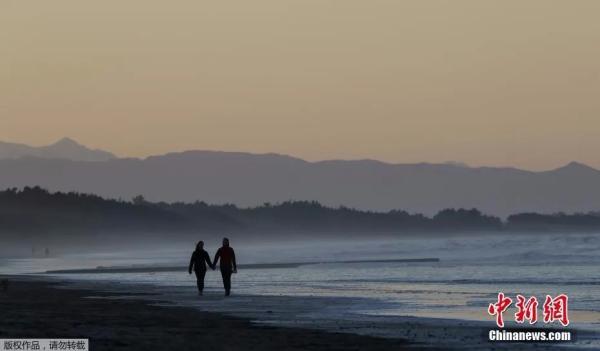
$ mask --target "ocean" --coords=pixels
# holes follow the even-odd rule
[[[567,346],[599,348],[600,316],[600,234],[494,234],[482,233],[459,236],[435,236],[377,239],[358,241],[305,241],[235,246],[236,240],[231,238],[240,264],[300,262],[304,264],[274,268],[241,268],[233,278],[233,296],[228,299],[222,298],[221,278],[218,270],[207,272],[205,296],[196,296],[194,275],[188,275],[187,270],[160,272],[149,268],[143,272],[42,274],[71,282],[71,286],[94,286],[109,290],[157,294],[167,303],[183,305],[250,318],[257,323],[315,328],[390,337],[407,337],[420,342],[427,342],[431,335],[411,335],[401,326],[410,323],[429,323],[444,326],[475,326],[483,328],[495,328],[494,317],[487,313],[488,304],[496,302],[498,293],[502,292],[516,301],[516,295],[536,296],[540,302],[540,311],[546,295],[568,294],[571,324],[566,329],[579,331],[578,341]],[[132,250],[31,259],[3,259],[0,266],[0,273],[37,273],[58,269],[116,267],[186,266],[194,246],[191,242],[189,249],[178,247],[140,251]],[[388,262],[384,260],[438,258],[439,262]],[[508,327],[514,326],[514,304],[504,315]],[[559,324],[544,325],[541,317],[536,326],[563,327]],[[213,255],[217,246],[207,244],[206,250]],[[380,262],[336,263],[342,261],[371,261]],[[482,335],[471,335],[474,341]],[[463,334],[456,341],[464,340]]]

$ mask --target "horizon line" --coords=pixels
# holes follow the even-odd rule
[[[329,158],[318,160],[310,160],[290,154],[275,152],[268,152],[236,151],[217,149],[188,149],[172,151],[144,156],[122,156],[102,148],[93,148],[86,145],[69,136],[65,136],[50,144],[35,146],[21,142],[7,141],[0,140],[0,144],[4,143],[36,148],[47,148],[61,143],[67,141],[92,151],[106,152],[115,157],[112,160],[126,160],[130,159],[142,161],[157,157],[162,157],[195,152],[233,154],[238,154],[254,156],[276,156],[285,157],[313,164],[332,162],[373,162],[390,166],[448,166],[460,168],[475,169],[509,169],[533,173],[542,173],[556,171],[564,168],[576,166],[588,168],[595,171],[600,172],[600,169],[594,167],[582,162],[574,160],[569,161],[562,165],[556,166],[548,169],[536,170],[509,165],[471,165],[466,162],[452,160],[441,162],[419,161],[421,162],[402,162],[386,161],[374,158]],[[75,162],[106,162],[110,160],[102,161],[80,161],[58,158],[57,159]],[[33,156],[27,156],[17,157],[13,159],[26,158],[39,158],[48,159],[48,158]],[[0,158],[0,161],[10,159],[12,158]]]

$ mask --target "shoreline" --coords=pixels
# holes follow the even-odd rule
[[[333,264],[375,263],[425,263],[440,262],[440,258],[405,258],[403,259],[358,260],[324,261],[291,262],[281,263],[266,263],[244,264],[239,264],[237,268],[248,269],[267,269],[296,268],[302,266],[312,265]],[[168,272],[177,272],[186,271],[187,266],[107,266],[109,267],[100,266],[95,268],[63,269],[61,270],[48,270],[44,272],[39,272],[39,274],[86,274],[109,273],[145,273]]]
[[[398,350],[426,349],[421,345],[409,344],[406,340],[374,337],[345,333],[338,333],[312,329],[259,325],[246,318],[234,317],[219,313],[201,311],[194,308],[170,305],[159,297],[152,299],[150,293],[143,299],[135,298],[141,294],[112,293],[80,288],[60,288],[60,282],[42,278],[0,275],[0,279],[9,279],[8,291],[0,291],[0,333],[3,338],[90,338],[90,350],[195,350],[203,348],[214,350]]]
[[[90,350],[146,350],[150,349],[181,350],[206,348],[214,350],[356,350],[536,350],[540,348],[556,350],[572,349],[573,344],[491,343],[487,341],[488,325],[459,320],[422,317],[375,316],[348,321],[314,318],[301,318],[295,313],[306,314],[306,304],[311,305],[311,301],[290,297],[235,295],[227,299],[211,292],[199,299],[192,291],[184,293],[188,301],[178,300],[170,293],[149,285],[107,283],[95,280],[83,281],[36,275],[0,275],[0,280],[10,278],[8,293],[0,291],[0,338],[90,338]],[[229,310],[214,309],[215,305],[228,306]],[[263,312],[262,317],[256,318],[257,307]],[[333,304],[340,299],[327,300]],[[156,348],[156,344],[164,345]]]

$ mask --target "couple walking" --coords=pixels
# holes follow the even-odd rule
[[[225,237],[222,242],[222,247],[217,250],[212,264],[209,255],[204,249],[204,242],[200,241],[197,243],[196,248],[191,257],[189,267],[189,275],[194,270],[197,280],[197,284],[199,295],[203,295],[204,280],[207,269],[206,265],[215,270],[217,262],[220,260],[220,269],[223,281],[225,292],[225,296],[229,296],[231,288],[231,277],[232,273],[237,273],[237,268],[234,250],[229,245],[229,240]]]

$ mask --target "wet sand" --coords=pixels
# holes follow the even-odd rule
[[[8,291],[0,291],[0,338],[90,338],[90,350],[232,350],[397,350],[424,349],[400,339],[389,339],[305,329],[261,326],[252,324],[249,320],[201,311],[192,308],[152,305],[164,301],[154,300],[87,298],[91,296],[101,297],[120,296],[124,294],[113,294],[80,289],[58,289],[55,282],[19,277],[9,277]],[[8,278],[0,276],[0,280]]]

